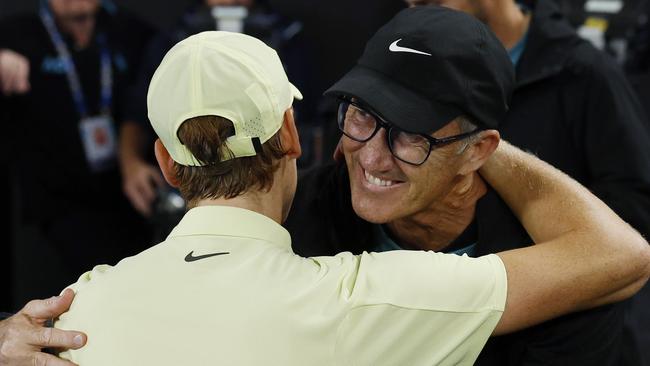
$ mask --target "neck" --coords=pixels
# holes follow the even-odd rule
[[[424,211],[411,216],[388,223],[388,227],[393,235],[397,238],[399,243],[407,248],[412,249],[440,251],[450,245],[474,220],[476,203],[487,191],[486,185],[482,179],[476,172],[471,175],[461,177],[458,182],[441,202],[437,202]]]
[[[285,219],[291,204],[291,199],[287,199],[287,190],[285,174],[286,165],[284,161],[276,171],[272,182],[274,182],[268,190],[260,190],[253,187],[244,193],[232,198],[204,199],[188,203],[189,208],[204,206],[213,206],[215,205],[241,208],[256,212],[266,216],[281,225]]]
[[[95,23],[96,23],[94,15],[90,15],[82,17],[61,17],[57,18],[58,24],[62,32],[71,36],[78,48],[84,48],[88,46],[92,38],[95,28]]]
[[[514,1],[504,1],[498,7],[492,10],[493,15],[487,17],[487,24],[501,42],[506,49],[511,49],[519,42],[527,31],[530,23],[530,14],[524,14],[519,7]]]
[[[189,207],[216,206],[222,206],[235,207],[250,210],[266,216],[280,224],[283,222],[283,215],[282,202],[270,198],[266,192],[250,192],[231,199],[219,198],[221,199],[207,199],[201,200]]]

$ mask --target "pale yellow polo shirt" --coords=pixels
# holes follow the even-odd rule
[[[54,324],[57,328],[78,330],[88,333],[88,344],[80,350],[65,352],[63,356],[83,366],[116,365],[124,366],[163,365],[268,365],[291,366],[344,365],[394,366],[471,365],[495,327],[504,309],[507,283],[504,266],[497,255],[475,258],[430,252],[400,251],[354,255],[345,253],[332,257],[301,258],[292,252],[289,234],[284,228],[265,216],[238,208],[213,206],[195,208],[189,211],[165,241],[133,257],[124,259],[114,267],[100,266],[82,276],[72,287],[77,294],[71,308]]]

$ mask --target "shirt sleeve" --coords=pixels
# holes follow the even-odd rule
[[[71,289],[76,293],[83,289],[86,285],[92,281],[102,277],[103,275],[111,270],[112,266],[103,264],[105,265],[98,265],[94,267],[91,271],[88,271],[82,274],[75,283],[65,288],[67,289]]]
[[[472,365],[498,322],[505,307],[507,284],[505,268],[498,256],[493,255],[477,258],[430,252],[394,251],[382,253],[365,253],[360,256],[355,277],[348,277],[349,298],[352,305],[337,333],[336,350],[337,364],[356,365]]]
[[[61,315],[54,323],[55,328],[66,330],[76,330],[83,329],[81,326],[85,320],[92,319],[92,315],[88,316],[88,312],[93,310],[86,307],[80,312],[78,311],[74,313],[74,316],[69,316],[70,312],[74,312],[76,305],[76,301],[73,301],[69,310]],[[77,300],[84,289],[84,288],[92,282],[96,282],[112,270],[112,266],[108,265],[97,265],[90,271],[86,272],[80,276],[77,282],[67,287],[73,290]],[[71,350],[66,350],[57,355],[61,358],[75,362],[79,362],[75,358],[75,351]]]

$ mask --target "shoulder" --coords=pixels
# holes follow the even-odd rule
[[[620,114],[615,124],[619,125],[624,122],[636,125],[642,124],[643,112],[637,96],[620,65],[609,55],[595,48],[588,42],[584,41],[572,51],[564,69],[568,75],[567,81],[569,94],[567,96],[576,102],[574,98],[583,98],[584,102],[591,106],[590,109],[598,119],[605,118],[603,111]]]
[[[0,48],[19,48],[26,43],[25,42],[38,37],[43,34],[44,31],[39,17],[35,14],[29,13],[0,19]]]
[[[90,286],[94,286],[97,282],[101,282],[103,278],[109,274],[113,268],[112,266],[108,265],[96,265],[93,269],[82,274],[75,283],[67,287],[73,290],[77,294],[82,292]]]
[[[0,24],[3,30],[8,29],[21,30],[36,26],[41,24],[40,19],[36,13],[26,13],[3,18],[0,19]]]
[[[100,14],[100,20],[106,28],[110,38],[112,38],[114,42],[118,42],[129,48],[135,48],[142,51],[146,44],[153,36],[155,31],[154,27],[145,22],[138,16],[124,9],[115,7],[103,8]]]
[[[505,306],[507,283],[507,277],[505,265],[498,255],[489,255],[476,258],[435,252],[397,250],[386,252],[367,252],[357,255],[346,252],[333,256],[311,257],[326,280],[320,283],[335,284],[345,299],[351,304],[351,309],[382,304],[415,310],[467,313],[487,311],[503,312]]]
[[[379,253],[363,253],[360,257],[357,276],[358,293],[367,297],[358,300],[360,305],[370,305],[377,301],[402,307],[428,310],[462,312],[504,311],[507,285],[507,278],[504,264],[497,255],[489,255],[477,258],[433,252],[409,251],[402,250]],[[422,297],[422,293],[430,296]]]
[[[496,326],[504,309],[507,289],[505,269],[497,255],[477,258],[430,252],[412,251],[395,251],[379,253],[364,253],[358,257],[357,266],[342,283],[340,288],[350,295],[351,306],[347,315],[339,328],[336,353],[340,364],[364,364],[371,365],[406,364],[473,364],[479,352]],[[369,337],[380,341],[371,346],[357,346]]]
[[[567,67],[573,72],[597,78],[600,77],[623,77],[622,69],[611,56],[595,48],[592,44],[587,41],[582,40],[571,47],[567,63]]]

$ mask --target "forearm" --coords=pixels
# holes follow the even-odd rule
[[[620,250],[639,248],[638,242],[642,240],[638,234],[624,222],[607,206],[585,188],[565,174],[533,156],[503,141],[499,147],[481,170],[481,174],[505,201],[524,226],[535,243],[549,242],[571,232],[584,233],[594,239],[594,245],[602,242],[603,248],[611,245]],[[621,235],[636,241],[627,245],[621,243]],[[599,235],[604,235],[611,240],[602,240]]]
[[[610,302],[621,300],[633,294],[647,280],[650,260],[647,244],[642,237],[586,189],[564,174],[536,158],[503,142],[494,155],[481,171],[486,180],[495,188],[519,219],[537,245],[498,254],[506,265],[509,278],[508,304],[516,304],[517,309],[509,311],[517,316],[508,319],[513,321],[502,328],[508,331],[535,324],[560,315]]]

